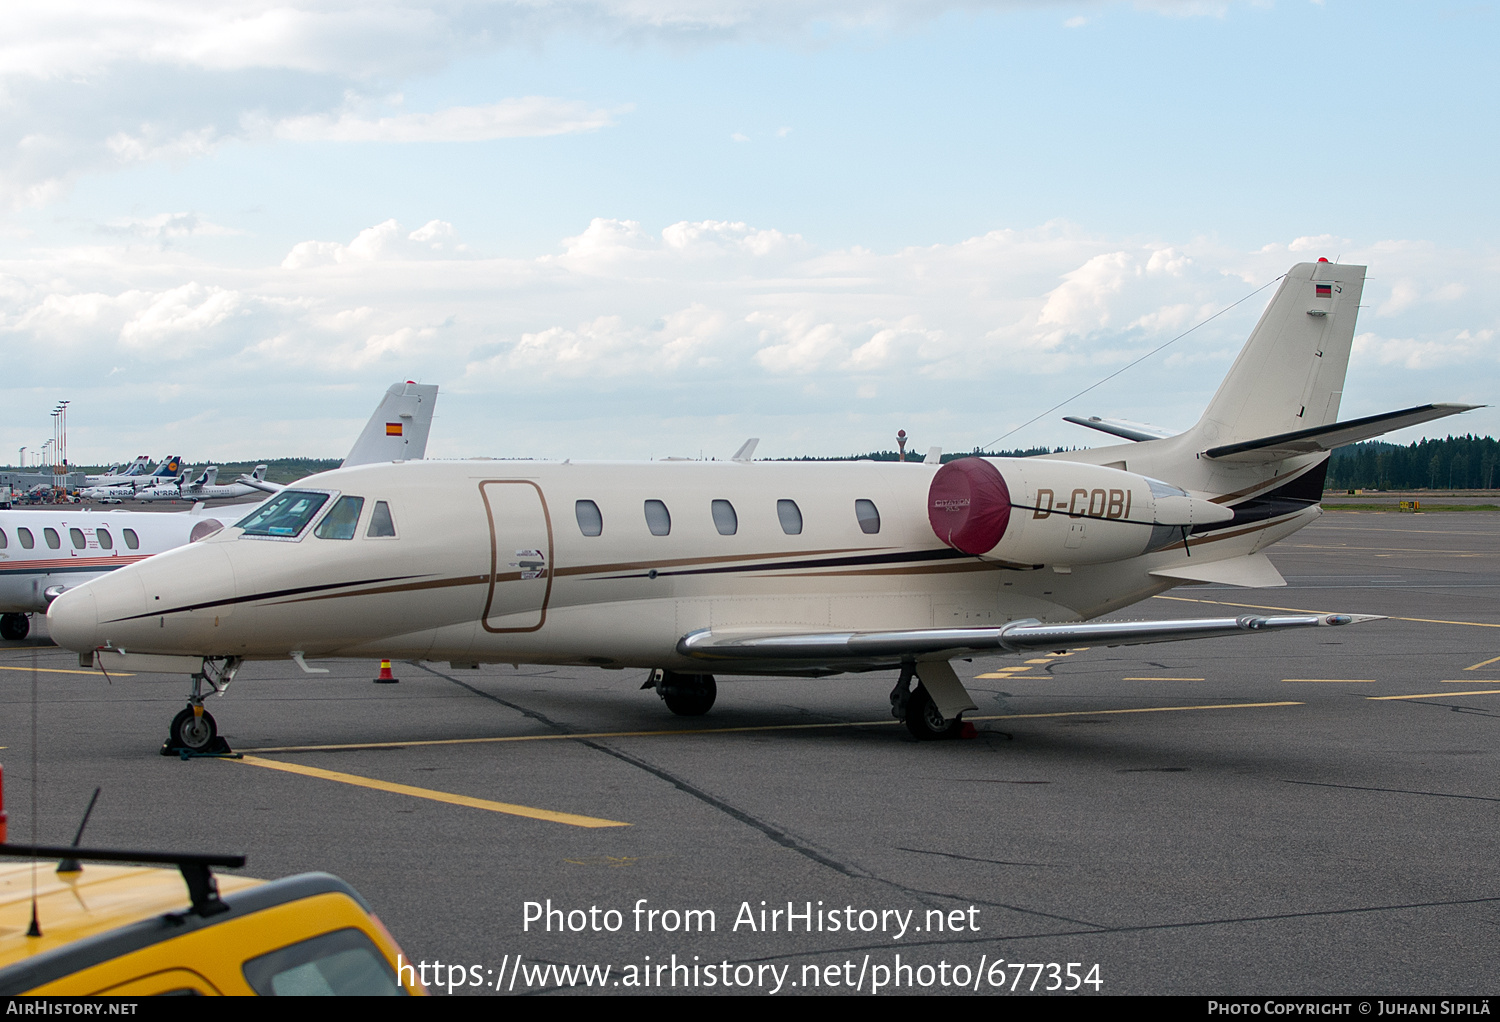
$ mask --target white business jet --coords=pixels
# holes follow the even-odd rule
[[[1470,408],[1435,404],[1341,422],[1336,417],[1366,268],[1320,261],[1292,268],[1197,426],[1176,436],[1030,459],[970,457],[945,464],[753,462],[748,449],[729,462],[580,463],[464,461],[366,464],[307,477],[219,534],[64,593],[49,609],[51,633],[88,663],[193,675],[189,704],[173,722],[168,746],[195,751],[216,742],[214,718],[201,707],[205,686],[221,691],[246,659],[320,657],[370,657],[644,668],[669,710],[702,714],[715,702],[715,673],[815,676],[852,671],[900,670],[891,708],[920,739],[952,735],[974,703],[949,662],[955,658],[1259,633],[1351,623],[1353,615],[1296,614],[1158,621],[1091,621],[1188,581],[1263,586],[1285,584],[1261,550],[1317,519],[1329,449]]]
[[[14,641],[26,638],[30,630],[29,614],[44,611],[57,596],[88,581],[167,550],[199,540],[221,529],[224,523],[196,506],[190,511],[179,513],[120,511],[100,512],[74,506],[52,510],[0,510],[0,638]],[[438,387],[407,382],[391,385],[345,460],[344,466],[423,457]],[[262,488],[246,486],[240,494],[256,493]],[[234,507],[232,513],[242,515],[250,508]],[[257,466],[256,479],[262,478],[265,466]]]

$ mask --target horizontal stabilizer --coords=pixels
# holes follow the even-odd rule
[[[1399,410],[1211,448],[1202,453],[1207,457],[1221,460],[1243,462],[1264,462],[1281,460],[1299,455],[1323,452],[1378,436],[1388,432],[1485,406],[1453,403],[1435,403]]]
[[[1166,568],[1151,570],[1150,575],[1190,582],[1225,584],[1252,588],[1265,588],[1286,586],[1286,581],[1268,558],[1262,553],[1255,553],[1247,556],[1202,563],[1196,560]]]
[[[829,667],[942,655],[948,657],[973,652],[1019,652],[1035,649],[1059,649],[1077,645],[1118,646],[1276,631],[1289,628],[1343,625],[1377,618],[1369,615],[1304,614],[1277,616],[1244,615],[1232,618],[1089,622],[1049,625],[1030,620],[1014,622],[999,627],[914,629],[879,632],[843,632],[795,634],[716,634],[707,629],[686,634],[677,644],[678,653],[701,661],[765,665],[781,663]]]
[[[1145,424],[1124,420],[1106,419],[1095,416],[1086,418],[1074,416],[1065,416],[1062,420],[1136,442],[1141,442],[1167,438],[1176,434]]]

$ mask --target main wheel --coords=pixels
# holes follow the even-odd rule
[[[11,641],[18,641],[26,638],[30,629],[30,620],[28,615],[19,613],[7,613],[0,617],[0,638]]]
[[[200,716],[194,714],[193,709],[190,705],[178,713],[171,722],[169,740],[169,745],[192,752],[203,752],[209,749],[217,735],[216,723],[212,715],[205,710]]]
[[[920,683],[908,698],[905,722],[910,733],[919,740],[935,740],[953,738],[959,734],[962,724],[959,718],[948,719],[944,718],[925,688]]]
[[[658,684],[660,694],[669,709],[677,715],[692,716],[703,715],[710,710],[716,700],[716,681],[712,675],[683,675],[664,671],[664,677]]]

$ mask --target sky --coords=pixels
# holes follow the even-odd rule
[[[175,453],[194,463],[264,457],[342,457],[389,383],[409,379],[441,386],[430,457],[727,457],[753,435],[764,458],[890,449],[904,428],[914,449],[1099,445],[1105,437],[1060,421],[1063,414],[1113,416],[1181,430],[1196,421],[1285,270],[1321,256],[1370,266],[1341,418],[1438,401],[1494,404],[1499,372],[1497,2],[842,0],[228,0],[218,3],[61,1],[9,12],[0,48],[0,462],[35,457],[66,398],[70,460],[90,464]],[[1500,432],[1500,410],[1488,408],[1389,437]],[[1221,312],[1153,357],[1075,398],[1128,363]]]

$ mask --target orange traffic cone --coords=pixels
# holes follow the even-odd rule
[[[388,659],[382,659],[379,676],[373,680],[374,683],[385,684],[399,683],[399,679],[395,678],[392,672],[391,661]]]

